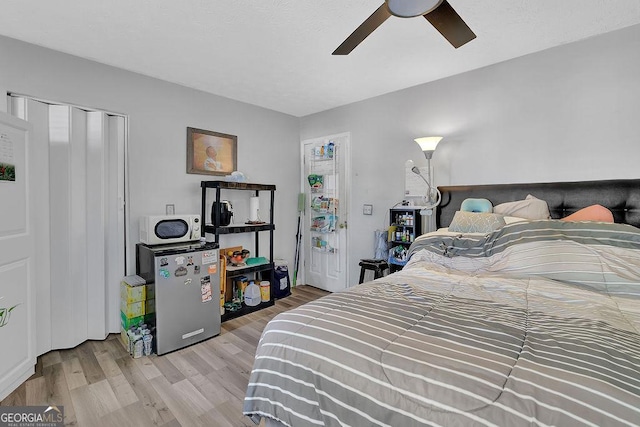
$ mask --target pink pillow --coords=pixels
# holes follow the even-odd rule
[[[610,210],[605,207],[596,204],[584,208],[562,219],[564,221],[591,221],[606,222],[613,223],[614,219],[612,214]]]

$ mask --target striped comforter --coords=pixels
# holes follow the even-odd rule
[[[628,226],[608,224],[545,221],[511,224],[485,237],[435,236],[417,240],[411,260],[401,272],[336,293],[277,316],[264,329],[244,404],[244,413],[256,419],[263,416],[289,426],[453,426],[588,425],[595,426],[640,425],[640,277],[640,230]]]

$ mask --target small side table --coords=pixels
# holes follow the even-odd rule
[[[387,261],[380,259],[362,259],[359,264],[361,268],[360,274],[359,283],[363,283],[364,281],[365,272],[368,270],[374,271],[374,279],[380,278],[384,276],[384,271],[390,268]]]

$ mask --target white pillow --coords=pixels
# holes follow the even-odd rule
[[[492,213],[481,213],[461,211],[457,211],[454,215],[454,217],[448,228],[449,232],[470,233],[489,233],[504,226],[505,222],[503,216]]]
[[[512,216],[527,219],[531,219],[535,220],[542,219],[550,219],[550,214],[546,201],[538,199],[531,195],[528,195],[525,200],[521,200],[517,201],[504,203],[494,206],[494,213],[500,214],[504,216]]]

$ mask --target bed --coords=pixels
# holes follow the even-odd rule
[[[265,328],[259,344],[242,412],[256,422],[264,418],[268,425],[307,426],[403,426],[640,425],[640,228],[640,179],[587,182],[441,187],[443,201],[436,214],[439,228],[448,227],[465,199],[483,197],[496,204],[525,198],[529,193],[547,202],[552,220],[515,221],[485,234],[444,232],[423,235],[411,246],[411,258],[402,271],[328,296],[276,316]],[[596,202],[609,209],[617,223],[558,221],[566,216]]]

